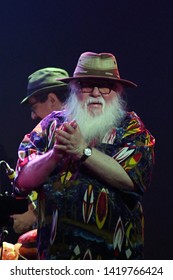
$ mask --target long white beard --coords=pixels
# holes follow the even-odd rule
[[[92,115],[87,109],[88,102],[92,102],[92,98],[90,97],[86,100],[84,104],[78,101],[77,94],[72,93],[66,104],[66,108],[68,113],[66,117],[70,120],[75,120],[79,126],[82,134],[85,140],[88,144],[94,141],[100,143],[106,134],[111,128],[119,126],[122,120],[126,116],[125,105],[123,100],[118,93],[109,105],[106,105],[105,101],[104,101],[103,97],[98,97],[97,101],[101,102],[103,106],[101,107],[103,108],[102,113],[98,114],[96,111],[92,111]],[[96,100],[96,98],[93,99]]]

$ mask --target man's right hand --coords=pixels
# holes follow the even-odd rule
[[[33,224],[37,221],[37,217],[33,210],[28,210],[28,211],[22,214],[15,214],[10,217],[13,219],[13,228],[15,232],[21,234],[19,233],[24,233],[32,229]]]

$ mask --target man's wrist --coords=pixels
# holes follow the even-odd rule
[[[92,155],[92,148],[89,146],[88,146],[84,149],[83,150],[83,154],[80,160],[82,162],[83,162],[89,157]]]

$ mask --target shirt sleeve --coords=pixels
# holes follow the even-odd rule
[[[54,141],[54,134],[57,127],[60,126],[61,122],[62,122],[61,118],[62,118],[61,112],[55,111],[54,110],[51,114],[46,117],[33,129],[31,133],[25,135],[22,141],[19,146],[18,151],[18,159],[16,167],[16,178],[22,168],[22,167],[37,156],[43,154],[52,148]]]
[[[117,138],[121,143],[121,147],[118,152],[113,156],[122,166],[128,174],[134,183],[136,192],[140,194],[144,193],[149,186],[151,181],[152,172],[154,163],[154,152],[155,140],[151,133],[147,130],[139,117],[134,112],[130,112],[124,126],[119,130],[117,134]]]
[[[18,159],[16,167],[16,172],[18,176],[18,174],[24,165],[28,164],[27,163],[38,155],[43,154],[46,149],[46,139],[45,134],[40,125],[39,123],[33,130],[31,133],[25,135],[22,141],[19,146],[18,151]]]

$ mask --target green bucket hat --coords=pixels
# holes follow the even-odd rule
[[[103,53],[83,52],[79,58],[77,65],[73,74],[73,77],[58,79],[59,81],[63,81],[67,83],[74,80],[89,79],[102,79],[111,81],[115,83],[119,83],[123,85],[125,87],[137,87],[137,85],[129,80],[121,79],[119,74],[118,67],[116,59],[114,55],[110,53]]]
[[[20,104],[26,104],[31,96],[38,95],[52,91],[57,90],[55,91],[60,90],[63,94],[63,92],[67,91],[67,84],[64,82],[57,80],[57,78],[68,78],[69,74],[64,69],[52,67],[48,67],[46,68],[40,69],[31,74],[28,78],[27,92],[26,97],[22,100]]]

